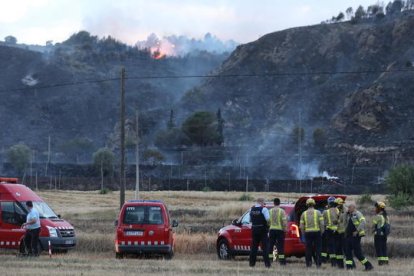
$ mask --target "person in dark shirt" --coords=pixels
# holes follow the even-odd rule
[[[355,203],[351,203],[348,207],[348,211],[346,215],[345,236],[345,243],[346,269],[353,269],[354,267],[353,255],[365,266],[365,270],[372,270],[373,268],[372,264],[364,257],[361,246],[361,238],[365,236],[365,219],[361,212],[357,211]]]
[[[261,245],[264,262],[266,267],[269,268],[271,264],[270,263],[269,255],[268,250],[269,243],[268,238],[268,225],[270,217],[268,209],[265,206],[263,198],[259,198],[254,206],[250,209],[250,218],[252,226],[252,239],[250,255],[249,260],[249,266],[254,267],[256,263],[257,255],[259,244]]]

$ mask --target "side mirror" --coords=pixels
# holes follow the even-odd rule
[[[232,225],[239,226],[240,224],[238,220],[239,219],[235,219],[232,221]]]
[[[114,226],[118,226],[118,220],[115,220],[114,222]]]
[[[175,227],[173,228],[178,227],[178,222],[175,220],[173,220],[172,223],[172,227]]]
[[[60,219],[61,219],[61,215],[59,214],[56,216]]]

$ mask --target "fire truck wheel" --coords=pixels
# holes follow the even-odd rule
[[[119,253],[117,252],[115,256],[117,260],[118,259],[123,259],[125,255],[123,254],[125,253]]]
[[[224,260],[229,260],[233,258],[232,254],[231,254],[227,240],[224,238],[223,238],[219,240],[217,247],[217,252],[219,259]]]

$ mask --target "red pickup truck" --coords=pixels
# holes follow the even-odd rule
[[[250,253],[251,239],[251,227],[249,211],[248,209],[242,216],[237,219],[233,220],[232,224],[221,228],[218,233],[218,237],[216,245],[218,257],[221,259],[230,259],[239,255],[247,255]],[[329,196],[340,197],[346,200],[346,196],[342,195],[310,195],[299,198],[295,203],[284,203],[280,206],[285,210],[288,217],[288,231],[286,232],[285,243],[285,254],[287,257],[292,256],[301,257],[305,255],[305,246],[301,238],[299,227],[299,220],[302,212],[306,210],[306,201],[309,197],[315,199],[316,203],[316,208],[323,211],[327,205],[327,200]],[[274,207],[273,203],[266,203],[266,208],[270,209],[270,208]]]

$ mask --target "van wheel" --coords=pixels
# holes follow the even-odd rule
[[[27,255],[28,253],[28,251],[25,245],[25,243],[23,239],[20,243],[19,249],[19,253],[22,255]],[[40,255],[42,253],[43,249],[39,240],[37,248],[38,250],[38,254]]]
[[[171,251],[167,253],[164,257],[166,260],[171,260],[173,258],[174,254],[173,248]]]
[[[217,246],[217,252],[219,259],[224,260],[229,260],[233,258],[233,255],[231,254],[227,240],[223,238],[224,239],[220,239]]]
[[[118,251],[115,255],[116,259],[123,259],[125,257],[124,253],[118,253]]]

